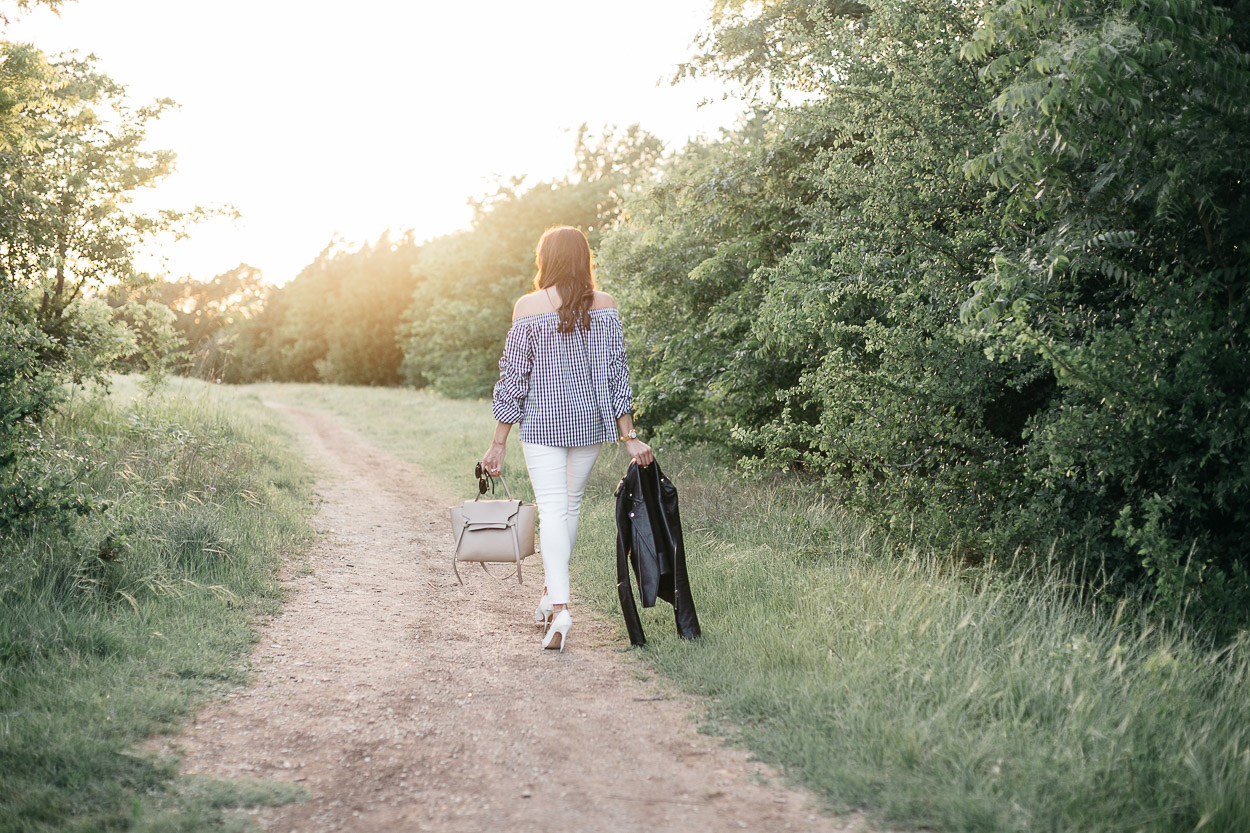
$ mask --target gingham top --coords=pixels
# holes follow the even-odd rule
[[[558,332],[558,313],[550,312],[520,317],[512,323],[499,364],[500,377],[494,388],[493,409],[496,419],[502,423],[519,424],[522,442],[565,448],[591,445],[618,439],[616,418],[632,410],[632,396],[620,318],[615,308],[590,309],[590,329],[565,333]]]

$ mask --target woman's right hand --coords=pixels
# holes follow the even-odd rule
[[[506,451],[505,443],[492,442],[491,446],[482,459],[482,465],[486,472],[494,476],[500,476]]]
[[[635,463],[642,467],[650,466],[654,461],[654,456],[651,447],[641,440],[635,439],[630,439],[625,442],[625,448]]]

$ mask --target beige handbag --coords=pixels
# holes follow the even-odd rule
[[[514,563],[518,583],[522,583],[521,560],[535,553],[535,532],[536,506],[513,499],[504,479],[499,475],[507,500],[480,500],[485,491],[486,480],[479,474],[479,494],[475,499],[450,508],[451,525],[455,541],[453,569],[459,582],[464,584],[457,567],[459,562],[478,562],[487,573],[486,563]]]

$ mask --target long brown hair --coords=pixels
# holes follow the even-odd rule
[[[596,285],[593,273],[591,251],[586,237],[579,229],[569,226],[556,226],[545,231],[538,242],[535,253],[537,272],[533,284],[536,291],[555,287],[560,298],[558,331],[571,334],[577,327],[588,330],[590,325],[589,310],[593,302]]]

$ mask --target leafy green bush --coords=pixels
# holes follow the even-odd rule
[[[722,441],[729,436],[761,466],[800,465],[825,473],[853,503],[899,534],[919,528],[970,554],[1010,545],[994,535],[993,521],[1018,474],[1024,408],[1045,398],[1048,382],[1033,361],[998,366],[964,338],[957,316],[965,288],[983,273],[982,255],[990,241],[984,217],[995,201],[988,188],[968,181],[952,157],[988,144],[976,68],[960,57],[959,36],[974,30],[979,12],[969,5],[932,2],[864,5],[778,3],[752,19],[725,17],[711,60],[730,63],[735,76],[748,81],[764,73],[776,85],[799,87],[813,99],[797,106],[761,108],[752,122],[713,147],[692,147],[674,161],[650,196],[626,204],[626,222],[604,242],[604,270],[625,299],[643,422],[665,434]],[[763,45],[781,40],[793,51],[772,52]]]
[[[1225,627],[1245,620],[1250,578],[1245,541],[1250,517],[1250,346],[1245,340],[1250,316],[1250,112],[1250,30],[1232,12],[1199,0],[1127,3],[1050,1],[1001,4],[963,48],[966,56],[989,61],[982,74],[994,86],[995,143],[965,163],[969,176],[993,184],[1005,198],[997,224],[992,267],[966,300],[962,317],[991,355],[1008,362],[1034,356],[1049,368],[1059,387],[1050,406],[1029,421],[1024,508],[1052,534],[1069,525],[1088,530],[1126,580],[1147,587],[1165,608]]]
[[[601,246],[602,271],[625,302],[642,422],[661,436],[727,440],[763,467],[798,465],[815,470],[900,541],[920,535],[975,560],[989,554],[1062,552],[1069,560],[1058,568],[1114,578],[1112,589],[1186,615],[1219,637],[1246,623],[1250,592],[1244,538],[1250,519],[1250,351],[1247,347],[1250,127],[1250,28],[1237,13],[1194,0],[1122,3],[1061,0],[775,3],[729,2],[718,3],[704,51],[690,69],[717,72],[760,92],[755,120],[716,143],[692,146],[667,163],[659,185],[625,205],[622,223]]]
[[[98,378],[129,341],[127,331],[116,326],[103,303],[78,303],[58,318],[55,337],[43,329],[29,295],[0,286],[0,539],[29,531],[35,524],[51,532],[67,528],[96,505],[75,484],[95,462],[49,440],[39,427],[65,398],[65,381]]]
[[[767,286],[756,275],[786,253],[801,228],[798,199],[807,187],[805,157],[838,139],[824,128],[804,125],[794,130],[774,129],[762,113],[721,142],[695,143],[662,165],[655,182],[627,201],[619,224],[606,236],[598,252],[601,278],[621,305],[638,413],[652,437],[730,440],[734,425],[758,425],[779,413],[774,391],[792,384],[801,365],[793,355],[767,351],[752,321],[767,296]]]

